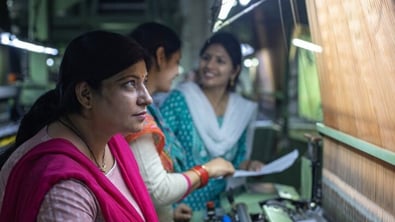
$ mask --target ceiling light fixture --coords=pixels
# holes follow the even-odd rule
[[[1,44],[22,49],[38,53],[50,54],[51,55],[56,55],[59,53],[57,49],[43,46],[28,42],[19,40],[15,35],[5,32],[1,33],[0,34],[0,44]]]
[[[242,6],[245,6],[249,4],[251,0],[239,0],[239,4]]]
[[[223,20],[227,18],[230,11],[233,6],[235,5],[236,1],[237,0],[222,0],[220,11],[218,17],[218,19]]]
[[[229,11],[226,13],[226,17],[223,19],[222,18],[223,16],[218,15],[218,19],[214,22],[214,25],[212,29],[213,32],[217,32],[218,31],[222,28],[230,24],[243,15],[247,13],[255,8],[267,0],[260,0],[256,2],[245,8],[245,9],[229,18],[225,20],[223,20],[226,18]],[[220,15],[223,10],[224,10],[224,15],[226,9],[222,9],[227,7],[229,6],[225,6],[225,3],[230,5],[227,0],[224,0],[222,4],[221,3]],[[233,1],[229,1],[233,3],[235,2]]]

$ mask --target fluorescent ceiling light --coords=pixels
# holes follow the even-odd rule
[[[235,5],[236,1],[237,0],[222,0],[220,11],[218,17],[218,18],[222,20],[226,19],[232,7]]]
[[[298,47],[311,51],[321,53],[323,51],[322,47],[316,44],[303,40],[295,38],[292,40],[292,44]]]
[[[19,40],[16,36],[9,33],[3,32],[4,33],[0,33],[0,42],[1,44],[26,50],[39,53],[43,53],[52,55],[56,55],[58,54],[58,50],[54,48],[46,47],[32,43],[27,42]]]
[[[249,4],[250,2],[250,0],[239,0],[239,2],[241,6],[245,6]]]
[[[228,10],[224,19],[222,19],[219,14],[218,18],[214,24],[213,28],[212,29],[213,32],[216,32],[222,28],[230,24],[237,19],[243,15],[247,13],[255,8],[267,0],[260,0],[256,2],[247,7],[240,12],[236,14],[224,21],[225,17],[226,19],[230,9]],[[229,1],[233,3],[231,4],[229,3],[227,4],[231,5],[235,3],[235,0],[232,1],[228,0],[223,0],[227,2]],[[221,15],[222,10],[226,10],[222,8],[224,8],[224,3],[222,3],[222,4],[220,12]]]

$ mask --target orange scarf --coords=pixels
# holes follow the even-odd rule
[[[165,137],[162,131],[158,126],[155,121],[152,115],[147,115],[147,117],[145,121],[144,120],[144,125],[142,130],[138,132],[129,134],[125,137],[126,139],[129,143],[134,140],[138,139],[141,136],[147,134],[152,134],[156,148],[161,160],[163,166],[165,170],[169,172],[173,172],[173,163],[171,159],[164,149],[165,143]]]

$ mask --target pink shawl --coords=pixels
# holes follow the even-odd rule
[[[140,216],[135,209],[121,193],[101,171],[68,141],[63,139],[52,139],[38,145],[21,158],[14,167],[10,175],[6,186],[3,204],[0,215],[1,221],[35,221],[43,199],[45,195],[50,189],[55,184],[59,181],[73,178],[81,181],[89,187],[99,202],[103,215],[106,221],[126,222],[127,221],[142,221]],[[130,149],[124,138],[120,135],[115,135],[109,142],[109,146],[113,155],[117,162],[124,180],[135,200],[141,209],[146,222],[156,222],[158,219],[154,207],[139,171],[138,166]]]

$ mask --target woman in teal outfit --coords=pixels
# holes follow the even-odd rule
[[[148,108],[149,113],[145,119],[143,129],[137,132],[126,135],[136,159],[142,176],[154,203],[156,211],[161,222],[179,221],[188,221],[192,215],[191,209],[186,204],[179,204],[175,210],[172,209],[172,205],[196,189],[205,186],[210,178],[229,175],[234,172],[234,168],[230,162],[220,158],[216,158],[204,163],[188,168],[184,165],[186,163],[184,150],[170,130],[162,120],[161,113],[153,103]],[[181,45],[180,39],[174,31],[164,25],[154,22],[149,22],[138,25],[129,35],[147,50],[150,56],[152,64],[148,71],[148,75],[145,84],[149,93],[154,94],[160,92],[166,92],[170,90],[172,81],[178,73],[178,67],[181,55],[180,51]]]
[[[247,170],[258,170],[264,165],[258,161],[249,161],[251,132],[250,127],[255,119],[257,104],[244,98],[233,92],[240,73],[242,56],[239,42],[235,36],[226,32],[221,32],[215,34],[206,41],[200,52],[199,70],[196,74],[196,82],[185,82],[172,91],[161,106],[161,114],[180,142],[186,154],[186,160],[185,165],[186,169],[206,162],[217,157],[222,157],[231,162],[237,168]],[[219,195],[226,189],[226,180],[222,179],[209,180],[208,185],[188,195],[183,201],[195,210],[204,210],[208,201],[215,201],[219,207]]]

